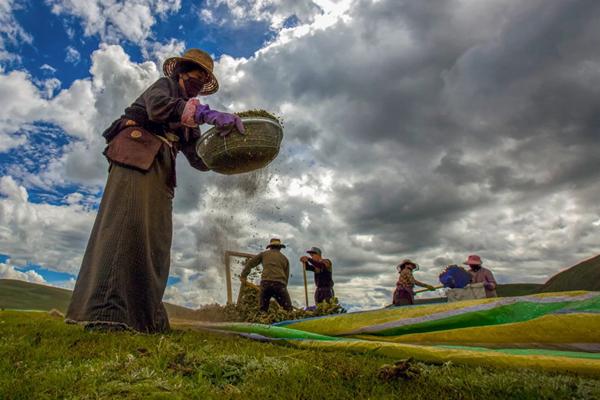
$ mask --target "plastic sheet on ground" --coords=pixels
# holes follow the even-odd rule
[[[548,293],[527,296],[476,300],[453,303],[403,307],[344,314],[269,325],[234,323],[213,324],[197,323],[200,327],[240,334],[256,339],[282,341],[301,347],[343,351],[376,353],[396,358],[412,357],[417,360],[437,363],[452,362],[456,364],[516,368],[535,368],[549,371],[570,372],[600,377],[600,292],[572,292]]]

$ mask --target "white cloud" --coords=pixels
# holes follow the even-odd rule
[[[56,90],[60,89],[61,85],[62,85],[61,81],[56,78],[52,78],[45,80],[41,83],[43,87],[43,94],[44,98],[51,98],[53,97]]]
[[[40,68],[41,70],[46,71],[51,74],[54,74],[57,70],[57,69],[47,64],[43,64]]]
[[[32,36],[24,30],[15,18],[13,11],[17,10],[24,7],[25,2],[17,0],[0,0],[0,63],[11,62],[16,62],[20,61],[20,57],[18,53],[12,52],[6,48],[11,45],[15,46],[21,43],[32,43]]]
[[[5,176],[0,179],[0,236],[0,248],[2,252],[10,254],[13,263],[21,265],[32,263],[47,268],[76,274],[80,264],[85,246],[95,215],[96,214],[78,203],[59,206],[47,204],[37,204],[30,202],[27,190],[23,186],[19,186],[10,176]]]
[[[302,23],[309,23],[314,20],[316,15],[320,14],[324,10],[319,6],[328,6],[336,2],[326,1],[305,1],[301,2],[293,0],[262,0],[258,1],[240,0],[209,0],[200,12],[200,16],[202,20],[208,23],[217,23],[219,24],[232,23],[236,25],[242,25],[252,21],[265,21],[269,23],[272,29],[281,29],[285,21],[291,17],[295,17]],[[228,12],[220,18],[216,16],[223,7]]]
[[[200,16],[201,20],[209,24],[216,23],[217,21],[212,11],[207,9],[203,9],[201,10],[200,11]]]
[[[43,107],[44,101],[41,94],[35,85],[31,81],[30,76],[26,73],[22,71],[12,71],[8,74],[0,73],[0,98],[2,102],[2,107],[0,107],[0,147],[4,152],[14,146],[22,144],[23,138],[22,134],[13,135],[25,124],[31,122],[36,112]]]
[[[12,71],[7,74],[0,73],[0,95],[2,106],[0,110],[0,150],[5,151],[25,144],[27,135],[35,135],[35,129],[26,127],[38,121],[56,124],[64,130],[66,134],[78,140],[68,144],[62,157],[51,162],[45,171],[40,174],[41,179],[51,185],[60,185],[70,180],[90,185],[99,185],[104,178],[106,170],[101,152],[103,145],[102,131],[115,119],[121,115],[124,108],[134,100],[142,90],[158,78],[159,73],[154,62],[133,63],[120,46],[102,45],[92,56],[91,79],[76,80],[67,88],[54,95],[55,91],[60,87],[60,82],[54,78],[37,83],[45,89],[41,90],[34,84],[33,78],[26,71]]]
[[[79,52],[74,47],[70,46],[69,45],[66,49],[65,63],[66,62],[76,65],[80,62],[81,56]]]
[[[141,44],[152,35],[152,28],[156,21],[155,14],[164,19],[168,14],[179,11],[181,4],[180,0],[139,0],[135,1],[111,0],[45,0],[51,6],[53,14],[62,15],[70,15],[80,19],[86,36],[99,35],[103,41],[117,43],[123,39],[137,44]]]
[[[59,281],[48,283],[52,286],[61,288],[69,290],[73,290],[75,286],[76,282],[76,278],[70,278],[69,280],[63,281]]]
[[[67,89],[61,90],[57,95],[53,97],[55,91],[60,88],[61,82],[54,77],[37,83],[44,89],[40,90],[34,83],[34,79],[25,71],[12,71],[7,74],[0,73],[0,95],[2,106],[0,112],[0,148],[5,151],[13,147],[23,144],[23,134],[21,130],[28,124],[40,121],[56,124],[64,129],[68,135],[78,138],[86,138],[94,134],[91,125],[97,115],[94,105],[94,96],[92,92],[91,82],[87,80],[77,80]]]
[[[45,284],[46,282],[44,278],[36,272],[32,270],[24,271],[26,272],[19,271],[12,265],[10,263],[0,263],[0,279],[8,279],[19,280],[34,283],[41,284]]]
[[[0,153],[5,152],[13,148],[15,148],[27,143],[27,139],[26,135],[20,134],[22,135],[8,135],[0,132]]]
[[[153,41],[146,42],[142,48],[142,54],[145,59],[154,61],[158,71],[162,71],[162,64],[169,57],[181,55],[185,49],[185,43],[186,42],[174,39],[170,39],[169,41],[163,43],[159,42],[151,42]]]

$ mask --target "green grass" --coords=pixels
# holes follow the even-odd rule
[[[530,370],[502,370],[444,365],[412,364],[419,374],[408,380],[399,379],[383,380],[377,375],[381,366],[397,361],[370,354],[364,355],[301,349],[279,344],[257,342],[234,336],[227,336],[204,332],[176,330],[165,335],[146,335],[131,333],[86,333],[80,327],[69,325],[44,313],[0,311],[0,399],[53,399],[57,398],[102,399],[124,398],[131,399],[384,399],[400,398],[405,399],[519,399],[600,398],[600,380],[568,375],[542,373]]]

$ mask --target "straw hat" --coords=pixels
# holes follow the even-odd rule
[[[410,259],[405,259],[397,266],[397,270],[399,270],[404,266],[408,264],[413,265],[415,268],[416,269],[418,268],[418,264],[416,263]]]
[[[206,72],[209,78],[208,81],[204,85],[199,94],[206,95],[217,92],[219,85],[217,80],[213,73],[214,62],[209,54],[199,49],[192,48],[188,50],[180,57],[171,57],[165,60],[163,64],[163,71],[166,76],[171,77],[177,65],[181,62],[190,62],[197,65]]]
[[[283,244],[282,243],[280,239],[276,238],[272,238],[270,241],[269,245],[266,246],[266,248],[276,247],[280,248],[284,248],[287,247]]]

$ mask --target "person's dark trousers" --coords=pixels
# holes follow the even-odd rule
[[[332,287],[318,287],[316,290],[314,298],[315,298],[315,304],[319,304],[319,303],[333,299],[334,295],[334,291]]]
[[[260,303],[260,307],[261,311],[268,312],[270,300],[273,296],[278,304],[286,310],[292,310],[292,306],[291,301],[286,285],[280,282],[270,281],[261,281],[260,287],[261,287]]]
[[[399,288],[397,287],[393,295],[393,305],[398,306],[409,305],[413,305],[414,303],[414,299],[412,291],[409,291],[403,288]]]

